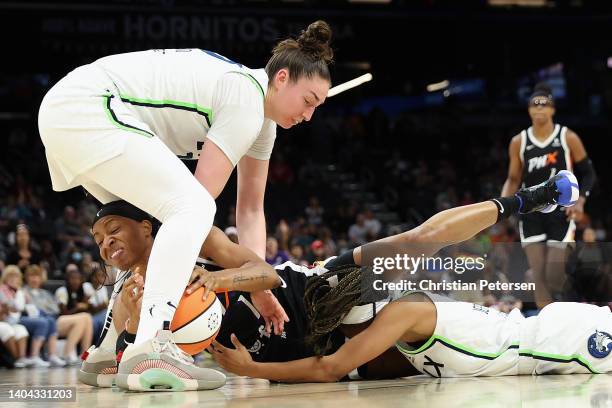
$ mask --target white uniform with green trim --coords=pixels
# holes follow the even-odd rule
[[[48,149],[47,155],[54,190],[62,191],[80,184],[79,176],[95,166],[122,153],[125,145],[125,134],[117,134],[117,129],[147,137],[157,137],[177,156],[184,159],[197,159],[205,141],[209,139],[217,145],[234,165],[245,155],[261,160],[269,160],[276,135],[276,123],[264,117],[264,102],[268,81],[264,69],[252,70],[212,52],[198,49],[165,50],[136,52],[109,56],[74,70],[56,84],[45,97],[43,104],[47,111],[53,110],[55,116],[50,120],[40,116],[41,136]],[[62,114],[62,106],[70,106],[65,117],[56,117]],[[80,115],[74,115],[73,105],[79,103]],[[56,123],[69,123],[70,127],[58,128]],[[47,122],[54,126],[44,127]]]
[[[404,343],[397,343],[397,347],[417,370],[435,377],[459,377],[540,374],[604,373],[612,372],[612,315],[609,308],[577,303],[554,303],[547,306],[536,316],[525,318],[517,308],[507,314],[493,309],[470,303],[453,301],[447,298],[426,293],[434,303],[437,311],[437,322],[433,336],[425,343],[416,348]]]

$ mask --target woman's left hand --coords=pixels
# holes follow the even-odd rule
[[[133,321],[139,319],[143,293],[144,293],[144,280],[140,274],[135,273],[125,281],[121,293],[121,302],[126,307],[130,320]]]
[[[210,272],[203,268],[199,266],[195,266],[192,272],[192,274],[189,280],[190,283],[187,287],[186,291],[187,295],[189,295],[194,292],[201,287],[204,287],[203,299],[206,299],[210,291],[213,291],[222,287],[222,280],[219,273]]]
[[[234,349],[228,348],[216,341],[215,340],[208,349],[217,363],[225,370],[241,376],[246,376],[250,374],[253,363],[252,357],[244,345],[240,343],[235,334],[231,334],[230,339],[235,348]]]

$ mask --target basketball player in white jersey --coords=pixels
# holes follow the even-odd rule
[[[146,211],[163,223],[152,250],[148,265],[148,282],[135,343],[125,351],[120,366],[146,355],[156,346],[155,337],[165,321],[170,321],[192,270],[199,250],[211,227],[216,208],[214,200],[223,189],[234,167],[238,167],[237,223],[241,242],[263,257],[265,249],[265,224],[263,202],[269,157],[274,141],[276,123],[286,129],[311,118],[315,108],[324,102],[330,85],[328,65],[333,55],[329,44],[332,29],[324,22],[316,21],[295,40],[289,39],[277,44],[265,69],[252,70],[212,52],[200,50],[158,50],[109,56],[74,70],[54,86],[45,97],[39,110],[39,129],[45,148],[54,190],[61,191],[81,185],[102,203],[123,199]],[[286,315],[276,300],[264,294],[258,306],[263,314],[273,319],[278,332]],[[165,371],[169,364],[180,363],[176,356],[176,346],[165,341],[156,363]],[[198,160],[195,179],[177,157]],[[197,369],[204,379],[211,370]],[[110,256],[119,259],[124,254],[119,250]]]
[[[550,88],[543,84],[538,84],[530,98],[528,111],[533,125],[516,136],[510,141],[509,152],[510,159],[508,175],[500,195],[505,196],[513,194],[520,186],[533,185],[540,183],[562,170],[576,171],[581,186],[580,198],[574,207],[567,208],[558,208],[549,215],[536,213],[522,215],[519,224],[520,237],[533,272],[536,286],[535,298],[536,304],[540,308],[551,302],[554,296],[562,291],[565,280],[565,247],[563,243],[574,242],[575,223],[582,218],[585,202],[595,182],[595,172],[581,140],[576,133],[564,126],[553,123],[553,116],[555,112],[554,101]]]
[[[366,329],[345,343],[334,354],[326,355],[331,330],[339,325],[354,305],[360,302],[362,290],[362,271],[343,264],[361,264],[365,245],[325,264],[329,272],[311,279],[306,290],[306,306],[309,311],[311,338],[321,356],[280,363],[255,363],[245,348],[233,335],[234,350],[213,341],[212,352],[217,362],[225,369],[236,374],[287,382],[327,382],[336,381],[366,362],[370,361],[394,345],[407,357],[407,362],[423,373],[436,377],[491,376],[529,374],[612,373],[612,315],[609,308],[577,303],[554,303],[543,309],[539,315],[525,319],[517,308],[508,314],[467,302],[454,302],[447,298],[426,293],[409,293],[385,306]],[[513,196],[443,211],[413,230],[377,241],[389,244],[404,244],[407,253],[411,252],[410,245],[430,242],[425,254],[429,256],[442,247],[468,239],[480,231],[513,214],[539,211],[553,204],[567,205],[567,201],[559,199],[570,184],[576,184],[576,179],[567,172],[561,172],[542,185],[520,190]],[[578,186],[572,189],[573,201],[578,199]],[[564,186],[559,182],[566,177],[573,179]],[[334,286],[333,281],[344,283]]]

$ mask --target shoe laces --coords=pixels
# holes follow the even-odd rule
[[[173,357],[190,365],[194,365],[194,359],[188,354],[179,348],[171,339],[167,339],[163,341],[157,339],[153,339],[153,347],[156,352],[161,353],[167,352]]]

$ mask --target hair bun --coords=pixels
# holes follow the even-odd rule
[[[324,60],[328,65],[333,59],[333,51],[330,46],[332,35],[331,27],[325,21],[317,20],[309,25],[306,30],[303,30],[297,40],[301,50],[305,53],[311,55],[314,60]]]

